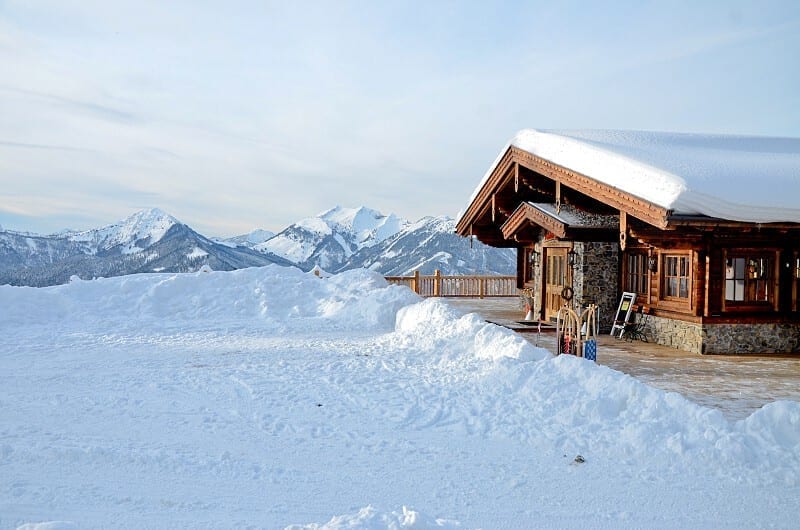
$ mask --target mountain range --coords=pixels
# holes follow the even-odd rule
[[[412,223],[393,214],[385,215],[368,208],[344,208],[338,207],[294,223],[276,234],[263,229],[225,239],[212,239],[198,233],[172,216],[156,208],[140,211],[117,223],[86,231],[66,231],[50,235],[41,235],[0,229],[0,284],[43,286],[65,283],[73,276],[87,279],[145,272],[190,272],[206,266],[214,270],[227,270],[271,264],[295,266],[307,271],[316,268],[329,272],[365,267],[386,275],[410,275],[416,270],[429,275],[437,268],[445,274],[513,274],[517,257],[514,250],[490,248],[476,241],[470,249],[470,241],[454,234],[454,220],[446,217],[427,217]]]

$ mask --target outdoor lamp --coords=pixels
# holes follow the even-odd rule
[[[657,265],[658,261],[656,256],[651,254],[648,258],[648,270],[653,273],[657,272]]]
[[[578,253],[573,249],[571,249],[567,254],[568,259],[568,263],[570,267],[575,267],[577,260]]]
[[[540,262],[540,258],[541,254],[542,253],[538,252],[535,248],[530,252],[529,257],[529,263],[534,266],[538,266]]]

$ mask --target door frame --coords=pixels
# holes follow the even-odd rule
[[[540,283],[542,295],[542,312],[541,316],[544,321],[555,319],[558,310],[563,304],[563,300],[561,300],[561,292],[564,287],[573,287],[574,278],[572,269],[568,263],[567,253],[574,248],[573,242],[569,241],[553,241],[545,242],[542,246],[543,251]],[[559,256],[563,257],[564,275],[563,285],[558,285],[558,292],[552,292],[553,288],[548,291],[549,282],[548,284],[549,262],[549,256]],[[557,308],[553,308],[550,303],[551,297],[558,297],[559,301]]]

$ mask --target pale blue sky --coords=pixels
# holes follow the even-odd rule
[[[232,235],[258,228],[276,229],[333,206],[367,206],[413,219],[430,214],[457,214],[506,141],[520,128],[629,129],[800,137],[800,1],[583,2],[265,2],[0,0],[0,226],[45,233],[67,228],[83,229],[111,223],[145,207],[160,207],[207,235]]]

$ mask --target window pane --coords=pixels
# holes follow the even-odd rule
[[[736,258],[732,261],[734,261],[734,270],[735,278],[744,278],[745,274],[745,258]]]
[[[673,277],[668,279],[668,283],[667,294],[669,296],[677,296],[677,277]]]
[[[734,300],[734,288],[735,284],[733,279],[729,279],[725,281],[726,288],[725,295],[725,299],[729,301]],[[732,270],[731,273],[732,276]]]

